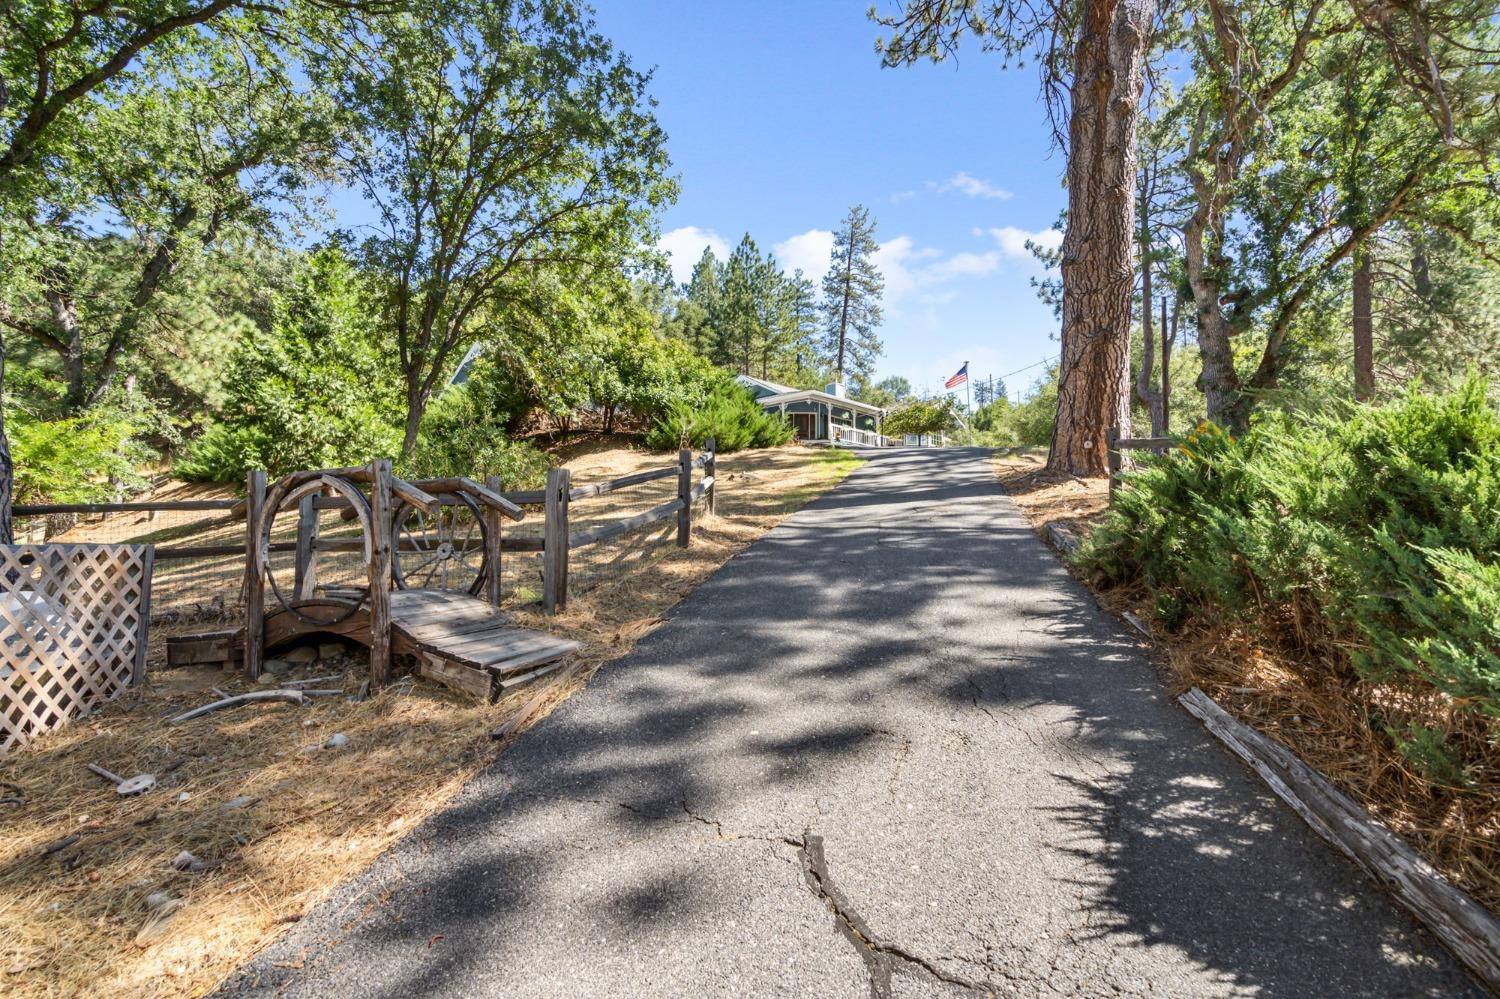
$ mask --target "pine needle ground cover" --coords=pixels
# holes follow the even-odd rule
[[[1003,482],[1038,527],[1068,511],[1086,536],[1076,566],[1111,610],[1132,610],[1159,641],[1179,690],[1197,684],[1244,721],[1277,738],[1361,801],[1456,882],[1494,910],[1500,910],[1500,676],[1495,666],[1500,644],[1500,422],[1478,383],[1450,396],[1420,396],[1323,419],[1269,420],[1238,441],[1208,426],[1186,439],[1182,448],[1127,475],[1110,509],[1103,479],[1091,482],[1098,504],[1090,512],[1081,480],[1048,480],[1010,458],[996,462]]]
[[[483,705],[424,680],[401,682],[363,703],[323,696],[302,707],[277,703],[228,709],[173,727],[164,718],[215,699],[213,686],[234,694],[248,689],[237,674],[194,668],[167,670],[157,664],[144,684],[97,715],[38,740],[0,762],[0,848],[0,994],[32,997],[201,995],[311,908],[338,882],[363,867],[456,794],[466,780],[504,751],[488,735],[532,691],[522,688],[499,705]],[[723,456],[719,461],[718,516],[695,517],[693,546],[680,550],[669,539],[632,554],[630,571],[606,576],[571,597],[567,613],[551,618],[517,607],[518,624],[581,639],[583,668],[551,704],[581,688],[596,668],[625,653],[714,569],[799,507],[839,482],[860,460],[852,455],[788,447]],[[578,481],[593,481],[661,465],[661,455],[612,446],[564,454]],[[359,648],[295,669],[286,679],[331,676],[312,685],[354,692],[367,671]],[[85,768],[92,762],[123,776],[155,773],[160,786],[142,797],[120,798],[112,786]],[[335,733],[349,740],[341,748],[323,748]],[[185,850],[194,860],[173,864]]]

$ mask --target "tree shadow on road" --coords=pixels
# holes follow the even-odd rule
[[[796,844],[816,832],[874,932],[895,937],[920,920],[902,946],[956,981],[1048,984],[1084,992],[1138,969],[1163,969],[1164,980],[1136,982],[1141,991],[1270,995],[1451,994],[1474,987],[1432,940],[1311,833],[1172,702],[1139,646],[1079,587],[1013,511],[1000,503],[988,463],[916,451],[884,455],[731,562],[679,606],[670,620],[517,743],[455,802],[229,983],[231,988],[310,994],[338,981],[349,995],[394,996],[462,991],[478,981],[566,990],[568,960],[591,959],[644,976],[715,923],[828,926],[826,907],[805,888]],[[1068,903],[1067,941],[1019,939],[999,926],[1027,891],[1041,905]],[[922,840],[951,865],[910,875],[871,845]],[[782,958],[748,948],[733,958],[763,970]],[[898,803],[924,793],[927,808],[912,813]]]

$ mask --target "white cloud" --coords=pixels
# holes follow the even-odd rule
[[[912,189],[902,190],[891,195],[889,199],[892,203],[899,203],[910,199],[916,196],[917,191]]]
[[[673,278],[679,283],[687,282],[705,247],[710,248],[721,261],[731,252],[727,240],[715,231],[694,226],[685,226],[664,233],[657,244],[657,249],[668,255]]]
[[[817,283],[828,270],[834,239],[833,232],[814,228],[773,245],[773,251],[784,272],[789,275],[800,268],[805,277]]]
[[[1013,198],[1013,193],[972,175],[964,171],[960,171],[941,183],[929,183],[929,187],[940,193],[958,192],[972,198],[1007,200]]]
[[[1029,261],[1035,258],[1025,244],[1029,241],[1050,250],[1056,250],[1062,245],[1063,233],[1053,228],[1031,231],[1012,226],[1006,226],[986,229],[974,229],[975,236],[987,235],[994,239],[1006,256]]]

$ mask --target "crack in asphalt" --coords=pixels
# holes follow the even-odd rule
[[[962,978],[944,971],[927,959],[879,937],[853,908],[846,896],[833,880],[828,870],[822,837],[806,832],[800,842],[799,849],[805,878],[809,888],[833,913],[836,927],[854,946],[870,974],[870,999],[891,999],[893,974],[899,970],[915,970],[945,984],[960,988],[978,995],[995,996],[995,986]]]

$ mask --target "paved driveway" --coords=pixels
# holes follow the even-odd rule
[[[984,451],[948,450],[883,453],[724,567],[680,605],[669,621],[516,744],[456,800],[230,980],[229,992],[296,996],[946,996],[950,995],[1381,996],[1480,994],[1445,951],[1303,825],[1167,697],[1159,677],[1118,623],[1097,608],[1000,493]]]

